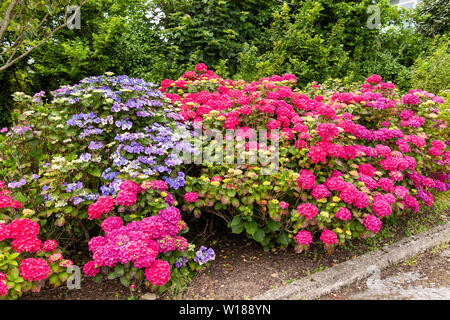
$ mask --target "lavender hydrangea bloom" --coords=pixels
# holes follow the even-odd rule
[[[88,153],[85,153],[81,155],[79,159],[85,162],[89,162],[92,158],[92,155]]]
[[[92,141],[91,141],[88,147],[91,150],[97,150],[102,148],[103,147],[103,143],[102,142]]]
[[[17,181],[13,181],[8,184],[8,187],[13,189],[15,188],[19,188],[26,184],[26,180],[22,178],[21,180]]]
[[[73,183],[66,185],[66,191],[67,193],[82,189],[83,187],[83,183],[81,182],[76,182],[78,183]]]
[[[175,264],[176,268],[178,268],[178,269],[182,267],[182,266],[186,266],[186,265],[188,261],[189,260],[185,257],[180,257],[182,258],[178,258]]]
[[[202,246],[199,251],[196,252],[196,257],[195,255],[194,261],[198,262],[201,266],[202,265],[210,261],[215,260],[215,254],[213,249],[211,248],[207,249],[206,247]]]

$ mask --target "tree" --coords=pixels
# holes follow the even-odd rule
[[[441,35],[450,31],[450,6],[448,0],[423,0],[419,5],[416,10],[416,17],[417,30],[422,34],[428,37],[431,37],[437,35]]]
[[[2,12],[2,20],[0,24],[0,71],[4,71],[25,57],[48,41],[54,34],[74,21],[75,15],[69,16],[69,10],[67,10],[69,5],[76,5],[80,8],[89,0],[79,0],[75,1],[67,0],[45,0],[41,1],[33,0],[28,1],[16,0],[5,0],[0,6],[0,12]]]

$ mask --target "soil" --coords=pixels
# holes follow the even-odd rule
[[[208,267],[192,278],[189,284],[182,294],[174,296],[167,293],[157,299],[225,300],[248,299],[276,287],[282,286],[307,275],[330,267],[361,254],[365,253],[387,243],[392,243],[406,237],[411,231],[418,232],[441,223],[447,222],[450,215],[450,210],[443,214],[436,214],[431,211],[425,211],[415,217],[413,227],[406,223],[409,217],[401,216],[397,222],[386,226],[383,238],[376,241],[366,240],[355,241],[348,248],[338,248],[331,256],[325,253],[321,246],[313,244],[309,251],[297,255],[292,248],[284,249],[277,248],[267,252],[263,251],[261,246],[242,235],[235,235],[224,229],[210,235],[211,240],[204,242],[196,242],[213,248],[216,253],[216,260]],[[124,300],[137,298],[136,294],[132,296],[130,289],[113,280],[106,280],[99,283],[83,278],[80,290],[69,290],[64,286],[54,289],[44,289],[39,293],[28,293],[23,299],[58,300],[104,300],[119,299]]]
[[[89,278],[83,278],[80,285],[81,289],[74,289],[70,290],[65,286],[49,289],[44,289],[38,293],[27,293],[20,299],[25,300],[127,300],[131,295],[130,290],[119,282],[111,280],[105,280],[98,283]]]

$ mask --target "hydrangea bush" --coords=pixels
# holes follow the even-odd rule
[[[39,292],[42,287],[49,285],[56,287],[60,285],[68,279],[69,275],[66,269],[73,265],[72,261],[63,257],[57,241],[51,239],[42,241],[38,238],[39,232],[39,225],[37,222],[27,218],[20,218],[7,223],[0,221],[0,299],[15,299],[21,296],[25,292],[30,291],[35,292]],[[21,203],[11,198],[9,190],[5,186],[2,180],[0,183],[0,212],[4,213],[10,210],[24,210],[26,215],[28,209],[24,209]]]
[[[19,93],[15,97],[19,108],[23,111],[17,118],[19,124],[0,135],[0,157],[4,163],[0,174],[24,205],[35,210],[40,218],[56,220],[57,226],[63,226],[67,220],[82,220],[92,217],[87,210],[90,203],[116,195],[121,205],[118,210],[127,222],[158,211],[165,207],[159,196],[155,200],[150,192],[140,203],[119,193],[122,182],[129,179],[139,184],[145,181],[162,180],[172,191],[184,186],[184,174],[180,169],[181,160],[175,153],[181,151],[190,152],[192,147],[181,142],[182,136],[173,133],[181,124],[175,109],[170,106],[153,84],[123,76],[104,76],[86,78],[76,85],[63,87],[53,92],[50,102],[44,103],[44,92],[31,97]],[[67,223],[68,228],[75,228],[81,232],[79,223]]]
[[[115,198],[108,196],[102,196],[94,203],[89,206],[89,215],[91,219],[100,219],[102,215],[111,212],[115,206],[131,206],[141,197],[145,198],[150,194],[156,194],[168,205],[163,209],[159,210],[158,214],[146,217],[139,221],[135,220],[125,225],[123,220],[117,216],[111,216],[103,220],[101,227],[105,235],[93,237],[88,243],[93,259],[84,265],[84,272],[87,276],[94,277],[98,280],[104,275],[109,279],[119,278],[124,285],[139,288],[146,279],[153,291],[162,292],[169,288],[174,292],[178,292],[188,281],[192,272],[197,270],[204,264],[215,258],[214,253],[211,248],[209,257],[202,257],[203,246],[198,252],[202,259],[198,260],[198,255],[194,252],[195,246],[189,243],[187,239],[180,235],[187,231],[187,225],[182,219],[180,210],[174,206],[175,201],[166,191],[168,186],[163,180],[156,180],[139,184],[126,180],[120,186],[120,190]]]
[[[413,90],[401,96],[393,83],[384,83],[379,75],[372,75],[355,91],[336,91],[327,86],[314,83],[304,92],[294,88],[297,78],[291,74],[260,79],[251,83],[220,78],[202,64],[187,72],[178,80],[163,80],[161,90],[181,110],[179,114],[195,128],[201,125],[204,131],[212,129],[221,131],[225,141],[231,140],[232,150],[245,150],[242,154],[249,156],[256,151],[259,155],[279,153],[279,169],[269,176],[261,173],[264,166],[261,162],[244,164],[210,163],[201,165],[201,176],[189,176],[186,182],[186,194],[183,210],[191,212],[197,217],[207,212],[223,217],[234,233],[244,232],[267,249],[275,245],[287,246],[292,244],[298,252],[308,248],[312,242],[322,243],[330,254],[334,247],[354,238],[370,237],[378,233],[385,219],[392,215],[417,213],[421,205],[432,206],[435,192],[444,192],[449,189],[450,142],[448,124],[438,107],[445,102],[443,98],[422,90]],[[260,144],[251,138],[260,129],[266,130],[267,143]],[[203,139],[200,143],[205,147],[217,148],[218,140]],[[270,142],[276,142],[279,147],[275,149]]]
[[[13,209],[0,217],[5,223],[20,218],[27,214],[37,221],[45,233],[67,239],[66,246],[79,248],[82,238],[93,255],[93,260],[84,266],[85,275],[91,276],[95,273],[104,274],[111,278],[118,277],[123,284],[136,287],[137,281],[149,283],[161,291],[171,287],[179,288],[201,264],[194,261],[195,247],[178,234],[187,232],[187,227],[178,210],[174,191],[181,191],[185,183],[185,175],[181,169],[182,161],[178,154],[195,152],[193,146],[185,141],[184,135],[189,135],[176,109],[155,86],[140,79],[105,74],[104,76],[86,78],[76,85],[63,87],[54,91],[48,99],[43,91],[31,97],[18,92],[14,97],[17,104],[17,118],[15,127],[2,129],[0,137],[0,156],[3,165],[0,169],[0,176],[6,181],[14,198],[10,205]],[[99,247],[91,245],[100,239],[100,226],[106,232],[105,239],[109,241],[107,245],[102,247],[103,257],[99,258]],[[109,233],[115,229],[115,233],[123,232],[118,240]],[[21,211],[15,210],[19,202],[28,209]],[[119,220],[121,225],[128,223],[127,227],[119,228]],[[147,233],[139,231],[140,224]]]

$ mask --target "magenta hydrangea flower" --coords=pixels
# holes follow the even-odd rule
[[[53,252],[55,251],[57,246],[58,246],[58,242],[54,240],[47,240],[42,244],[42,248],[44,252]]]
[[[6,224],[2,223],[0,223],[0,241],[2,241],[9,238],[10,237],[10,233],[9,228]]]
[[[167,261],[157,260],[151,265],[153,266],[150,267],[145,269],[145,276],[146,278],[152,285],[157,286],[162,286],[167,283],[171,276],[170,267],[169,263]]]
[[[312,196],[317,200],[321,199],[326,198],[331,195],[328,189],[325,184],[321,184],[319,185],[315,185],[312,190],[311,193]]]
[[[338,211],[335,213],[335,217],[338,219],[343,220],[350,220],[352,216],[351,215],[351,211],[344,207],[340,207]]]
[[[117,195],[115,200],[118,205],[121,205],[127,207],[134,205],[137,201],[136,193],[131,192],[123,190],[121,190]]]
[[[326,229],[321,233],[320,239],[322,242],[328,245],[333,245],[333,244],[337,243],[337,236],[333,231]]]
[[[84,274],[89,277],[93,277],[97,275],[100,270],[101,269],[97,267],[95,261],[89,261],[84,265],[83,270]]]
[[[420,103],[420,98],[417,96],[413,94],[405,94],[402,98],[403,103],[405,104],[412,105],[416,105]]]
[[[300,216],[305,216],[305,219],[308,220],[312,219],[314,217],[318,214],[318,209],[314,204],[308,203],[303,203],[297,207],[297,212],[298,212]]]
[[[289,207],[289,203],[288,203],[284,201],[280,201],[282,202],[278,202],[280,203],[278,204],[281,209],[287,209]]]
[[[194,203],[196,202],[198,198],[198,194],[195,192],[189,192],[184,195],[184,199],[189,203]]]
[[[123,226],[123,220],[119,217],[115,216],[113,217],[109,217],[104,220],[101,225],[102,229],[107,233],[119,228]]]
[[[371,231],[375,233],[378,233],[382,225],[382,223],[380,219],[372,215],[368,215],[363,218],[363,224],[367,230]]]
[[[22,261],[19,267],[20,275],[24,279],[32,282],[34,281],[38,281],[46,279],[51,273],[50,267],[44,259],[40,258],[27,258]]]
[[[295,238],[296,242],[300,245],[305,245],[309,247],[312,242],[313,241],[311,233],[307,231],[303,230],[301,231],[299,231]]]
[[[11,245],[12,249],[20,253],[23,252],[35,253],[41,249],[41,240],[35,237],[28,237],[26,238],[17,238],[13,240]]]
[[[302,169],[298,178],[297,179],[297,183],[300,188],[306,189],[308,190],[312,188],[315,184],[315,175],[308,170],[304,169]]]
[[[374,199],[374,200],[372,203],[371,208],[374,213],[381,218],[389,215],[392,213],[392,209],[389,204],[389,203],[383,200],[378,200]]]
[[[8,225],[9,233],[9,237],[13,239],[22,238],[29,238],[36,237],[39,233],[39,225],[38,223],[27,218],[23,218],[21,219],[17,219],[13,221]]]

